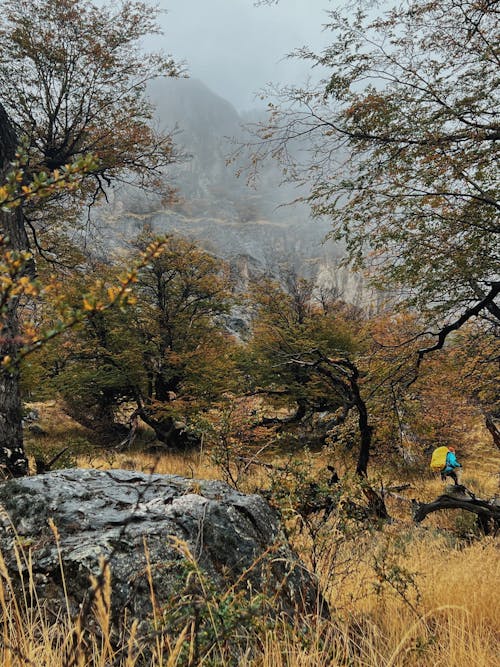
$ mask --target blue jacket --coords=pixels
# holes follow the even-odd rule
[[[444,472],[450,472],[454,469],[457,468],[462,467],[460,463],[458,462],[454,453],[450,451],[449,451],[446,457],[446,465],[443,471]]]

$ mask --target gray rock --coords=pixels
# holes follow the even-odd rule
[[[24,416],[23,419],[23,423],[29,424],[30,423],[36,422],[40,420],[40,414],[38,410],[34,408],[28,410]]]
[[[292,552],[286,540],[277,515],[259,495],[243,495],[222,482],[187,479],[172,475],[148,474],[121,470],[108,471],[68,469],[0,483],[0,546],[13,580],[19,582],[18,567],[13,548],[14,543],[31,549],[34,575],[40,596],[50,600],[53,605],[62,604],[63,596],[57,543],[47,521],[52,518],[59,532],[59,541],[71,609],[75,613],[89,592],[89,575],[99,575],[99,558],[107,558],[111,564],[113,621],[117,624],[126,610],[128,616],[146,620],[151,613],[150,594],[146,571],[145,543],[148,548],[157,603],[161,608],[178,589],[184,560],[174,540],[183,540],[201,568],[222,591],[238,580],[242,588],[277,595],[276,609],[291,615],[316,611],[319,594],[315,581]]]

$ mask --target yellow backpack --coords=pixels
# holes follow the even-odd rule
[[[435,449],[432,455],[430,466],[431,470],[435,472],[441,472],[445,468],[446,464],[446,458],[449,451],[448,447],[442,446]]]

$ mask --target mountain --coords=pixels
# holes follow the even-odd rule
[[[249,276],[264,271],[277,273],[280,265],[286,264],[300,274],[319,279],[322,284],[333,288],[345,299],[357,305],[372,301],[374,297],[363,288],[362,278],[338,266],[344,252],[340,246],[324,240],[329,229],[328,222],[313,221],[306,206],[300,203],[288,203],[297,198],[297,191],[289,184],[282,184],[282,174],[274,161],[264,164],[258,185],[253,189],[235,174],[238,165],[227,165],[227,157],[234,148],[234,142],[243,138],[242,119],[230,103],[214,93],[201,82],[193,79],[163,79],[154,82],[149,94],[157,109],[157,122],[160,128],[174,132],[177,149],[185,157],[168,169],[167,178],[177,191],[176,202],[165,204],[157,197],[134,188],[125,187],[110,192],[108,203],[101,206],[99,217],[107,246],[116,246],[135,236],[146,224],[159,233],[174,232],[199,241],[208,249],[231,262],[243,281]]]

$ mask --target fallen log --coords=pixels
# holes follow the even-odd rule
[[[485,534],[489,533],[500,528],[500,499],[495,499],[489,501],[477,498],[472,492],[462,485],[451,485],[446,488],[446,492],[430,503],[423,503],[412,499],[412,515],[415,523],[419,523],[424,520],[427,515],[433,512],[446,509],[462,509],[476,514],[478,518],[478,524]]]

